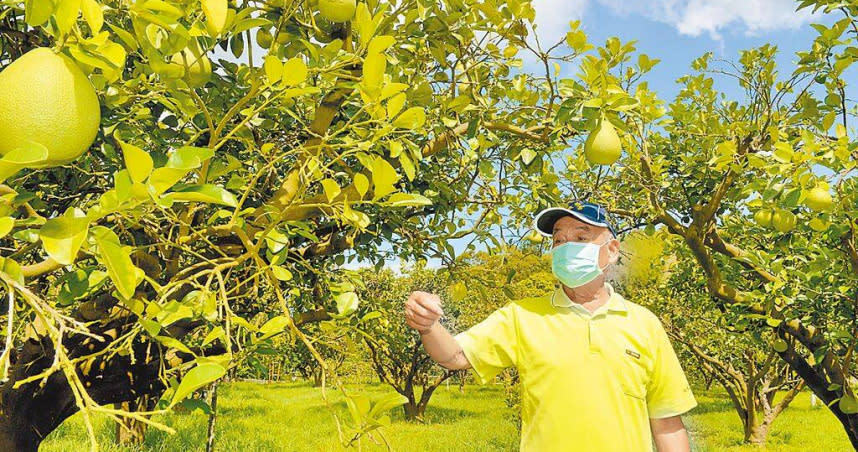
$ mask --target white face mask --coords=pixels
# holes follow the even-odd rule
[[[559,281],[567,287],[574,288],[582,286],[592,281],[602,274],[607,265],[603,268],[598,264],[601,247],[608,243],[610,239],[600,244],[584,242],[568,242],[551,249],[552,261],[552,272]]]

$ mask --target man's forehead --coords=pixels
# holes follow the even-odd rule
[[[597,229],[594,226],[584,222],[570,215],[559,218],[554,224],[553,230],[556,234],[556,232],[562,229],[573,229],[590,230]]]

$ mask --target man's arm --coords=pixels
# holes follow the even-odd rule
[[[690,445],[688,435],[680,415],[658,419],[650,419],[651,429],[656,446],[658,452],[690,452]]]
[[[405,315],[407,325],[420,333],[422,343],[428,355],[444,368],[452,370],[470,369],[471,365],[460,346],[453,337],[437,320],[443,315],[440,298],[435,295],[423,292],[413,292],[405,303]]]

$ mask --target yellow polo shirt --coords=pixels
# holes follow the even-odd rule
[[[646,308],[626,300],[609,286],[611,294],[608,302],[593,313],[570,301],[561,288],[549,295],[512,302],[492,313],[482,322],[455,336],[469,361],[480,384],[488,383],[504,368],[514,366],[519,370],[521,386],[522,425],[520,451],[525,452],[579,451],[584,452],[632,452],[653,451],[649,419],[680,415],[697,405],[674,351],[660,321]]]

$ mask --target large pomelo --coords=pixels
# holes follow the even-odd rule
[[[0,72],[0,155],[4,155],[31,142],[39,143],[48,149],[48,159],[30,166],[37,167],[48,167],[61,165],[74,160],[89,149],[95,139],[100,123],[100,108],[98,98],[90,81],[72,60],[47,48],[37,48],[23,55]]]
[[[613,125],[606,119],[602,119],[598,123],[595,129],[590,134],[584,144],[584,153],[586,158],[591,164],[610,165],[620,158],[622,151],[621,141]]]
[[[320,0],[318,4],[319,12],[323,18],[332,22],[348,22],[353,18],[356,10],[356,0]]]

